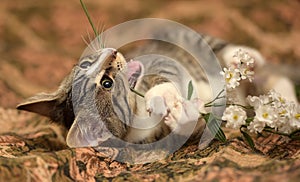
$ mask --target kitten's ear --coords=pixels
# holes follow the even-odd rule
[[[51,118],[53,121],[64,124],[66,127],[70,127],[72,123],[69,123],[74,119],[74,115],[72,107],[71,94],[73,75],[74,70],[72,70],[72,71],[62,82],[59,87],[55,92],[51,93],[40,93],[34,96],[27,99],[22,103],[17,106],[17,109],[32,112]]]
[[[40,93],[36,95],[27,99],[22,103],[17,106],[17,109],[36,113],[47,117],[52,118],[51,116],[51,112],[56,109],[55,108],[58,104],[59,100],[61,100],[57,94],[53,93],[47,94],[49,93]]]

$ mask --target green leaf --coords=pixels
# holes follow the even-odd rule
[[[203,117],[204,118],[206,122],[208,127],[212,134],[215,134],[215,139],[216,139],[222,142],[226,142],[226,137],[223,131],[219,125],[220,124],[216,121],[219,121],[212,115],[214,114],[208,113],[209,114],[204,114]],[[212,118],[212,119],[209,118],[213,117]]]
[[[246,118],[246,123],[249,124],[254,120],[254,117],[250,117]]]
[[[193,93],[193,85],[191,80],[188,85],[188,94],[187,99],[190,100]]]
[[[211,114],[209,113],[205,114],[202,114],[202,116],[205,120],[207,124],[209,119],[209,118]]]
[[[291,139],[296,140],[300,140],[300,130],[295,130],[297,131],[292,132],[289,136]]]
[[[245,138],[246,141],[252,149],[253,150],[255,151],[256,150],[255,145],[250,135],[246,132],[241,129],[243,128],[240,128],[241,133],[242,133],[244,138]]]

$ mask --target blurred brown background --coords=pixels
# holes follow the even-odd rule
[[[0,13],[0,107],[13,107],[24,98],[40,91],[50,91],[56,89],[59,83],[77,61],[85,47],[82,36],[86,37],[88,31],[92,36],[92,31],[78,0],[53,0],[49,1],[43,0],[1,0]],[[231,42],[252,46],[260,50],[265,57],[271,62],[288,64],[299,66],[300,62],[300,1],[296,0],[283,1],[279,0],[264,1],[258,0],[250,0],[244,1],[238,0],[224,1],[220,0],[180,1],[166,1],[152,0],[147,1],[131,0],[124,1],[84,0],[96,25],[104,24],[106,28],[132,19],[150,17],[165,18],[180,22],[198,31],[224,39]]]

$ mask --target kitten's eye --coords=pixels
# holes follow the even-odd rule
[[[82,61],[84,62],[80,63],[79,67],[80,65],[80,68],[86,69],[92,65],[92,62],[88,61]]]
[[[113,86],[113,81],[112,80],[108,78],[104,78],[101,82],[102,87],[105,89],[110,90]]]

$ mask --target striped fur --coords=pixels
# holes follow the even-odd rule
[[[63,124],[69,131],[67,138],[68,145],[72,147],[93,146],[97,145],[112,136],[134,143],[150,143],[161,139],[165,137],[172,131],[171,127],[162,121],[150,129],[140,129],[133,127],[136,124],[140,124],[137,118],[149,116],[146,105],[147,101],[139,96],[130,91],[130,86],[146,95],[154,88],[165,85],[164,83],[174,82],[179,94],[183,96],[187,96],[187,83],[192,80],[199,93],[193,93],[193,98],[199,97],[204,100],[208,100],[212,97],[207,79],[203,69],[201,69],[196,61],[188,52],[189,51],[162,41],[156,41],[150,42],[136,49],[125,52],[125,56],[129,58],[133,58],[138,61],[143,65],[143,74],[138,79],[137,83],[128,83],[128,79],[126,76],[126,62],[122,55],[113,49],[107,49],[82,57],[78,64],[66,78],[56,92],[49,94],[43,93],[33,97],[18,106],[19,109],[35,112],[49,117],[55,122]],[[173,32],[159,32],[156,36],[172,39],[177,39],[184,44],[190,44],[195,47],[205,48],[206,42],[218,58],[222,67],[230,64],[231,59],[230,55],[240,47],[243,48],[255,57],[258,67],[264,64],[264,60],[260,54],[255,50],[251,48],[229,44],[221,40],[206,35],[202,35],[202,39],[196,40],[189,35],[181,32],[171,31]],[[195,140],[201,136],[204,125],[203,119],[199,119],[193,136]],[[112,80],[114,85],[112,89],[105,89],[101,84],[104,79]],[[156,116],[152,116],[143,121],[145,125],[150,125],[160,118]],[[238,92],[240,98],[244,97],[249,91],[248,87],[242,87]],[[216,70],[206,62],[210,70],[205,70],[212,73]],[[162,55],[158,57],[144,56],[150,54]],[[207,51],[204,49],[199,49],[199,51]]]

